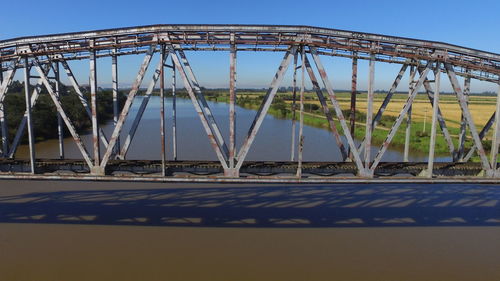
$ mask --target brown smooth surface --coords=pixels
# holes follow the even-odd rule
[[[500,226],[450,227],[436,226],[424,227],[315,227],[293,228],[259,227],[240,228],[234,227],[200,227],[97,225],[36,223],[0,223],[0,281],[31,280],[267,280],[500,280]],[[95,190],[135,190],[139,187],[133,183],[56,182],[43,181],[0,181],[0,198],[44,192]],[[149,190],[183,187],[187,185],[142,184]]]

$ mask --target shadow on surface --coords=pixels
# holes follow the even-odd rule
[[[0,197],[0,223],[43,223],[158,226],[239,227],[339,227],[404,226],[500,226],[500,187],[493,185],[478,185],[384,184],[346,185],[320,186],[303,185],[247,188],[242,187],[157,189],[119,190],[105,191],[70,191],[35,193]]]

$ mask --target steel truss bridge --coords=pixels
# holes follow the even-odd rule
[[[495,112],[483,112],[491,116],[481,131],[477,130],[468,106],[471,78],[500,85],[500,55],[439,42],[305,26],[223,25],[155,25],[136,27],[29,37],[0,41],[0,125],[2,140],[0,167],[0,177],[12,178],[144,180],[157,181],[214,181],[315,182],[446,181],[499,182],[500,176],[497,160],[500,137],[499,100]],[[165,140],[167,136],[164,121],[165,110],[163,102],[160,111],[161,161],[126,161],[126,155],[152,92],[158,82],[161,98],[165,96],[164,68],[171,68],[173,86],[176,78],[181,80],[198,115],[218,161],[180,161],[176,159],[176,132],[172,131],[174,159],[167,159]],[[235,145],[236,58],[238,52],[279,52],[284,54],[265,96],[241,147]],[[290,67],[293,72],[293,115],[297,114],[299,120],[297,137],[295,119],[293,123],[291,157],[289,162],[248,162],[246,157],[256,137],[286,72]],[[186,51],[220,51],[229,53],[230,68],[229,83],[229,139],[224,137],[214,117],[186,55]],[[336,149],[344,161],[323,163],[302,162],[303,138],[304,79],[310,79],[337,145],[327,149]],[[35,151],[32,108],[36,103],[44,86],[57,109],[60,153],[60,159],[37,159]],[[425,91],[433,109],[428,163],[409,163],[408,158],[412,105],[419,91]],[[96,60],[111,56],[112,85],[114,105],[114,130],[107,136],[98,125],[96,105],[97,79]],[[61,66],[92,123],[92,143],[90,148],[85,146],[59,99],[60,71]],[[352,60],[351,116],[344,116],[323,62],[331,57],[344,57]],[[408,97],[377,154],[371,156],[372,135],[406,71],[410,78]],[[13,140],[9,141],[4,103],[6,94],[16,72],[24,69],[26,111]],[[439,99],[441,75],[449,79],[462,112],[461,127],[457,146],[454,142],[441,113]],[[356,128],[354,118],[356,100],[358,60],[367,60],[369,64],[365,136],[359,145],[353,138]],[[121,56],[144,56],[134,82],[121,109],[118,105],[118,77],[117,66]],[[374,75],[376,63],[389,63],[402,65],[380,108],[374,112]],[[159,61],[129,132],[122,132],[132,104],[143,82],[153,56],[159,56]],[[380,162],[402,122],[407,122],[404,159],[397,163]],[[68,63],[75,60],[89,60],[90,101],[86,98]],[[452,161],[447,163],[434,162],[435,141],[438,127],[445,138]],[[66,126],[81,154],[83,159],[65,159],[63,143],[63,126]],[[15,152],[27,126],[30,154],[29,160],[15,160]],[[484,150],[485,136],[493,129],[490,152]],[[474,143],[470,149],[465,149],[464,142],[469,137]],[[471,156],[478,154],[480,162],[471,162]],[[176,88],[172,86],[172,96],[175,101]],[[336,130],[335,122],[340,123],[341,131]],[[464,78],[463,86],[458,79],[458,75]],[[173,108],[174,129],[176,115]]]

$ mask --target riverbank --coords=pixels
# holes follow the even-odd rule
[[[410,149],[424,153],[428,153],[429,149],[432,113],[432,107],[427,97],[423,95],[418,95],[412,108],[412,118],[410,140]],[[395,94],[374,131],[372,137],[372,145],[382,145],[391,127],[394,123],[407,98],[406,94]],[[453,95],[442,95],[440,103],[440,107],[455,148],[458,144],[458,136],[460,132],[460,115],[461,110]],[[309,92],[305,94],[304,111],[304,124],[314,127],[329,130],[329,124],[314,93]],[[470,100],[470,110],[478,130],[482,129],[490,115],[484,112],[495,112],[495,99],[491,97],[473,96]],[[273,117],[292,120],[293,116],[292,107],[292,93],[287,92],[277,94],[268,112]],[[366,109],[366,94],[358,94],[357,101],[355,138],[359,140],[363,139],[365,135]],[[257,110],[260,106],[264,93],[242,91],[237,94],[237,105],[247,109]],[[391,147],[398,149],[404,149],[407,122],[405,117],[391,143]],[[435,153],[442,156],[449,155],[449,148],[439,128],[436,140]],[[338,93],[337,98],[343,110],[344,117],[349,120],[350,112],[350,93]],[[229,103],[228,93],[223,91],[207,91],[206,96],[209,101]],[[385,98],[385,94],[377,94],[374,100],[374,114]],[[485,150],[489,150],[491,145],[491,130],[483,143]],[[468,133],[465,144],[466,150],[472,146],[472,140]],[[340,123],[334,118],[337,130],[342,131]],[[298,109],[295,116],[298,122],[299,114]],[[329,111],[334,112],[332,106]]]
[[[47,93],[42,91],[37,100],[35,105],[32,109],[33,122],[35,141],[38,142],[58,138],[58,129],[57,110],[51,98]],[[71,121],[77,132],[81,133],[89,130],[92,126],[91,120],[87,114],[77,95],[73,91],[65,90],[61,95],[60,99],[63,109]],[[25,112],[25,96],[23,91],[16,93],[8,93],[5,98],[4,103],[8,132],[8,137],[9,143],[11,143],[17,131]],[[103,124],[113,118],[113,103],[112,92],[109,90],[102,90],[97,93],[97,114],[99,123]],[[120,93],[119,98],[120,109],[126,99],[122,92]],[[21,143],[28,143],[28,137],[26,132],[21,140]],[[65,124],[63,124],[64,131],[64,135],[69,136],[70,134]],[[85,94],[87,101],[90,101],[90,94]]]

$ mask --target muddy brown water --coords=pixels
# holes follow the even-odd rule
[[[178,184],[58,181],[24,181],[2,180],[0,184],[0,281],[27,280],[500,280],[500,192],[496,185],[307,185],[303,186],[259,185]]]
[[[178,160],[218,160],[211,146],[205,132],[190,100],[184,99],[177,99],[177,128]],[[290,161],[292,120],[279,119],[269,115],[265,118],[246,159],[252,161]],[[127,155],[127,159],[137,159],[141,160],[150,159],[157,160],[161,159],[159,110],[160,106],[160,98],[155,96],[151,98],[142,118]],[[341,155],[332,133],[327,130],[304,125],[304,142],[303,157],[304,161],[341,161]],[[241,147],[257,111],[236,107],[236,148]],[[229,130],[228,118],[229,106],[225,103],[209,102],[210,107],[217,122],[223,136],[228,140]],[[59,158],[59,148],[58,141],[54,139],[35,143],[36,158]],[[166,144],[167,158],[172,160],[172,101],[169,97],[165,102],[166,112]],[[132,106],[127,120],[122,131],[121,138],[123,144],[143,97],[137,97]],[[68,136],[64,141],[66,157],[70,159],[83,159],[72,138]],[[404,155],[399,149],[389,148],[384,155],[382,161],[402,161]],[[418,162],[426,161],[428,155],[415,151],[411,151],[409,160]],[[81,136],[88,151],[92,151],[92,140],[91,131]],[[17,158],[29,158],[28,145],[21,145],[16,154]],[[107,136],[111,136],[113,125],[109,122],[101,127]],[[373,145],[371,155],[373,159],[380,147]],[[436,157],[436,161],[446,161],[450,157]],[[343,139],[345,147],[348,148],[347,141]],[[298,123],[295,136],[298,137]],[[102,155],[105,148],[101,146]],[[299,143],[296,139],[295,144]]]

